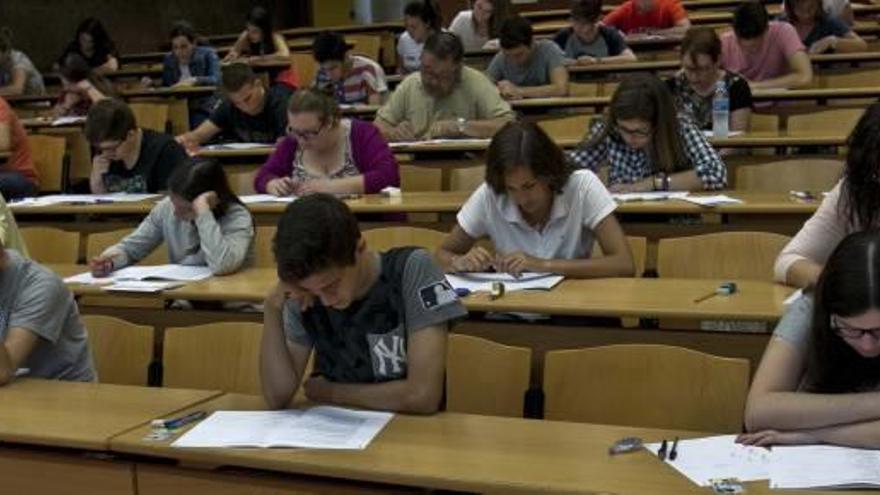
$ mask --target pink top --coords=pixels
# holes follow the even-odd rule
[[[732,72],[740,73],[750,81],[761,81],[783,76],[791,72],[789,58],[799,51],[806,51],[793,25],[783,22],[771,21],[759,50],[755,52],[746,52],[741,48],[733,31],[728,31],[722,34],[721,38],[722,46],[721,63],[724,68]]]
[[[824,265],[837,245],[848,235],[862,229],[851,226],[847,218],[843,215],[841,205],[841,181],[830,191],[814,214],[780,253],[775,261],[774,272],[776,281],[785,283],[787,271],[795,262],[806,259],[819,264]]]

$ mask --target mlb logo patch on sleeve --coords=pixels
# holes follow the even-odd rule
[[[450,285],[445,281],[439,281],[420,289],[419,294],[422,305],[426,309],[436,309],[441,308],[457,301],[458,297]]]

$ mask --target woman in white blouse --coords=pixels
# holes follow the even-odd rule
[[[497,48],[497,39],[500,28],[504,21],[515,15],[510,0],[472,0],[472,9],[459,12],[449,26],[449,30],[460,38],[466,51],[474,51],[486,48]]]

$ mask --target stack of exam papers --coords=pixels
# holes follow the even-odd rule
[[[124,203],[139,202],[158,197],[158,194],[144,194],[114,193],[112,194],[60,194],[26,198],[10,203],[15,207],[29,207],[48,206],[60,204],[89,204],[112,203]]]
[[[690,194],[685,191],[652,191],[650,192],[626,193],[618,193],[612,194],[612,198],[618,202],[649,201],[661,201],[673,199],[684,199]]]
[[[203,280],[212,277],[210,269],[205,266],[194,266],[167,264],[168,265],[145,266],[130,266],[113,272],[107,277],[95,277],[89,272],[83,273],[63,279],[65,283],[76,283],[90,285],[100,285],[103,290],[133,292],[156,292],[180,286],[182,282],[190,282]]]
[[[273,144],[263,143],[224,143],[220,144],[215,144],[202,146],[201,150],[207,151],[230,150],[247,150],[273,148]]]
[[[502,282],[506,292],[525,290],[550,290],[563,280],[563,276],[550,273],[524,272],[518,279],[506,273],[480,272],[447,274],[446,278],[454,289],[466,289],[472,292],[491,291],[492,282]]]
[[[303,410],[261,411],[216,411],[173,443],[172,447],[189,448],[234,447],[340,449],[361,450],[366,448],[375,437],[393,417],[393,413],[354,410],[328,406],[321,406]]]
[[[250,204],[267,203],[290,203],[296,200],[297,196],[289,196],[281,197],[268,194],[253,194],[251,195],[245,195],[239,196],[240,200],[246,205]]]

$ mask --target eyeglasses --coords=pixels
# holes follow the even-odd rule
[[[324,123],[318,129],[314,130],[297,130],[288,125],[287,129],[287,133],[291,136],[296,138],[300,140],[308,140],[316,137],[322,133],[326,126]]]
[[[103,146],[99,144],[95,146],[100,154],[105,154],[114,153],[124,144],[125,140],[121,140],[115,144]]]
[[[845,324],[836,316],[832,315],[830,325],[833,331],[842,338],[856,340],[861,339],[864,335],[869,334],[874,340],[880,340],[880,328],[862,329],[852,327]]]

